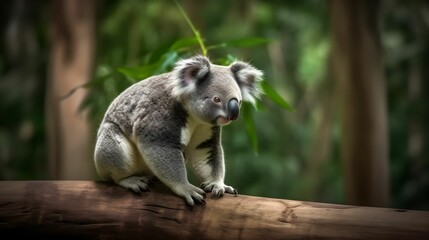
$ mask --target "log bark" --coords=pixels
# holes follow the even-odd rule
[[[309,239],[317,238],[342,239],[426,239],[429,235],[429,212],[423,211],[351,206],[247,196],[241,194],[237,197],[227,195],[220,199],[213,199],[207,195],[207,204],[203,206],[188,207],[183,200],[157,182],[152,188],[152,192],[136,195],[116,185],[106,182],[76,181],[1,181],[0,186],[0,230],[3,239],[29,237],[55,237],[79,239],[204,239]]]

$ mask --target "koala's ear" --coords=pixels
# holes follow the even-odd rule
[[[210,70],[210,63],[209,59],[203,56],[198,55],[191,58],[181,60],[177,62],[173,71],[173,78],[171,83],[172,91],[172,96],[177,97],[188,94],[192,92],[196,89],[197,82],[205,78],[209,74]]]
[[[236,61],[230,65],[231,71],[240,88],[242,94],[243,100],[249,102],[254,105],[256,101],[260,96],[262,94],[262,90],[260,84],[262,80],[263,74],[262,72],[251,65],[247,63],[239,61]]]

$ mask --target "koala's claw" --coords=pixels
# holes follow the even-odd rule
[[[119,185],[134,192],[138,194],[140,194],[143,192],[151,191],[149,189],[150,180],[148,177],[140,176],[131,176],[127,178],[125,178],[123,179],[118,182]]]
[[[225,186],[225,191],[226,193],[235,194],[233,195],[238,196],[238,191],[234,188],[230,186]]]
[[[210,192],[212,193],[212,197],[217,198],[219,198],[223,196],[225,192],[227,193],[234,194],[236,197],[238,194],[237,190],[230,186],[224,185],[226,184],[213,182],[211,183],[205,182],[201,184],[201,188],[204,189],[205,192]]]
[[[201,204],[205,204],[205,200],[204,199],[206,196],[205,192],[201,189],[191,184],[189,184],[184,186],[176,188],[173,191],[180,196],[182,196],[186,201],[188,205],[192,206],[196,203]]]
[[[211,192],[211,191],[213,187],[212,185],[211,188],[208,186],[209,184],[205,182],[201,184],[200,187],[200,188],[204,190],[205,193]]]

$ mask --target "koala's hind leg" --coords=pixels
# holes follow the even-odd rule
[[[95,149],[95,153],[94,158],[97,171],[100,176],[105,179],[111,179],[119,185],[127,189],[130,189],[138,193],[142,191],[147,191],[150,181],[150,177],[142,175],[144,171],[144,163],[133,142],[132,142],[125,136],[117,125],[112,123],[103,123],[100,128]]]

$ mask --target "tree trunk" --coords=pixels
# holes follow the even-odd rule
[[[80,89],[68,96],[69,91],[89,81],[92,74],[94,57],[95,19],[96,2],[92,0],[64,0],[60,1],[52,1],[53,11],[52,47],[50,55],[49,79],[47,93],[46,115],[47,119],[48,147],[51,179],[94,179],[94,172],[91,153],[92,145],[90,127],[86,112],[79,111],[79,106],[87,93],[86,89]]]
[[[429,124],[429,108],[427,104],[429,101],[429,82],[428,84],[429,75],[429,21],[427,13],[429,6],[428,2],[424,1],[413,1],[411,10],[413,13],[412,31],[415,38],[413,42],[419,49],[416,55],[411,59],[410,70],[408,81],[408,99],[410,108],[408,112],[409,123],[408,124],[408,155],[411,162],[411,170],[412,178],[416,185],[415,190],[412,194],[416,194],[420,188],[422,193],[426,191],[428,184],[426,178],[425,170],[429,170],[429,161],[427,161],[429,157]],[[424,199],[423,195],[421,198]]]
[[[380,54],[379,25],[379,16],[380,2],[368,0],[356,1],[330,0],[330,8],[332,39],[333,69],[339,96],[341,122],[342,126],[341,155],[344,167],[346,203],[357,205],[387,206],[389,202],[389,186],[387,122],[386,91]]]

